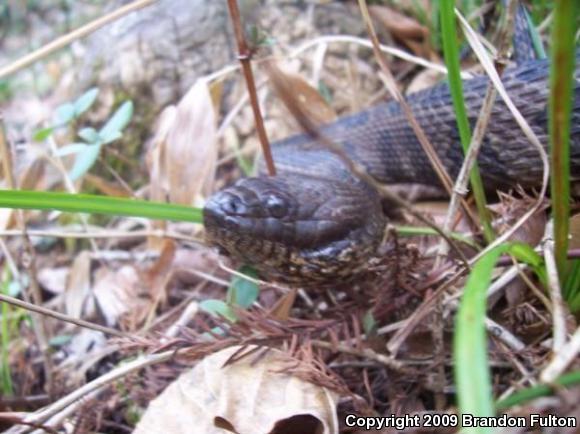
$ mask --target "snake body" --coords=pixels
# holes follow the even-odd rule
[[[255,266],[262,275],[287,283],[306,285],[324,283],[353,276],[364,269],[381,241],[386,219],[377,192],[354,176],[337,157],[307,135],[297,135],[272,145],[278,176],[246,178],[212,196],[203,211],[208,240],[230,255]],[[323,135],[342,146],[349,158],[363,166],[369,174],[381,183],[406,183],[440,185],[437,176],[398,103],[388,102],[337,120],[321,129]],[[542,166],[539,154],[528,141],[504,103],[497,98],[478,159],[485,188],[491,190],[517,186],[535,186],[541,182]],[[464,160],[449,87],[444,83],[409,96],[408,101],[413,113],[450,175],[456,177]],[[548,79],[550,66],[548,60],[531,60],[503,72],[502,80],[508,93],[546,149],[548,141]],[[580,67],[577,62],[573,95],[570,145],[571,173],[573,178],[580,179]],[[489,81],[483,75],[464,81],[465,103],[472,129],[476,122]]]

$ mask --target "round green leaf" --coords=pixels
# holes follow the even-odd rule
[[[232,322],[236,322],[237,318],[232,308],[222,300],[212,299],[208,299],[210,300],[205,300],[200,303],[200,308],[211,315],[217,317],[223,317],[227,319]]]
[[[57,107],[55,111],[53,121],[54,127],[58,127],[63,126],[67,124],[73,120],[75,116],[75,109],[73,104],[69,103],[65,103]]]
[[[75,154],[82,152],[88,147],[88,145],[84,143],[71,143],[73,144],[67,145],[57,149],[54,153],[55,156],[63,157],[64,156]]]
[[[132,101],[125,101],[116,111],[99,132],[99,136],[101,137],[104,142],[110,142],[112,137],[118,136],[118,135],[126,126],[129,122],[133,114],[133,105]]]
[[[82,95],[74,102],[74,106],[75,116],[77,117],[89,109],[95,102],[99,92],[98,88],[95,87],[90,89]]]
[[[87,173],[97,160],[100,152],[101,146],[99,145],[93,145],[91,146],[87,146],[83,152],[77,154],[74,165],[69,174],[72,181],[75,181]]]
[[[47,127],[36,131],[33,136],[33,140],[35,141],[42,142],[45,140],[53,133],[54,129],[53,127]]]
[[[227,300],[229,305],[241,307],[245,309],[250,307],[257,299],[259,294],[259,288],[257,284],[249,280],[239,276],[234,276],[228,289]],[[248,266],[243,266],[237,271],[251,278],[256,279],[257,275],[256,271],[252,268]]]
[[[89,143],[94,143],[99,142],[100,138],[97,132],[94,128],[89,127],[81,129],[78,133],[78,136],[82,138],[84,140]]]

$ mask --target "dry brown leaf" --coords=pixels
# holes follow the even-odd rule
[[[502,233],[507,230],[520,218],[529,210],[530,205],[535,199],[525,195],[521,192],[522,198],[516,198],[507,193],[499,192],[500,202],[487,206],[497,217],[493,223],[499,233]],[[547,219],[544,206],[532,215],[509,239],[513,241],[520,241],[535,246],[540,242],[544,235]]]
[[[149,319],[152,319],[159,304],[165,303],[167,292],[166,288],[168,284],[173,277],[173,272],[176,249],[176,245],[174,241],[170,240],[163,240],[161,247],[161,253],[159,257],[151,267],[143,273],[142,280],[143,286],[147,288],[148,295],[151,300],[149,304]]]
[[[43,288],[44,289],[53,294],[62,294],[66,289],[68,277],[70,271],[68,267],[47,267],[39,270],[38,273],[38,281]]]
[[[99,176],[94,175],[90,173],[86,173],[82,178],[102,193],[108,196],[115,197],[130,197],[130,192],[116,184],[108,181]]]
[[[215,274],[219,269],[219,257],[217,252],[211,249],[195,249],[181,248],[176,251],[172,271],[177,282],[186,285],[193,285],[199,283],[199,277],[195,271],[202,271],[209,274]]]
[[[37,149],[31,146],[31,151],[27,153],[25,157],[18,160],[16,166],[12,167],[12,171],[15,175],[17,188],[28,190],[46,190],[47,184],[45,173],[46,162],[40,158]],[[14,227],[16,222],[15,218],[14,209],[4,208],[0,210],[0,229],[3,230]],[[31,211],[23,211],[25,218]],[[9,184],[3,183],[3,189]]]
[[[292,89],[297,100],[302,106],[306,115],[315,123],[320,125],[332,122],[337,118],[337,114],[316,89],[310,85],[307,81],[297,74],[286,73],[278,69],[279,73],[284,74],[284,78]]]
[[[427,28],[415,20],[387,6],[379,5],[371,5],[369,9],[373,17],[380,23],[395,37],[405,42],[408,39],[423,40],[428,36],[429,32]]]
[[[165,108],[160,115],[157,123],[155,135],[151,141],[151,145],[147,153],[146,161],[150,177],[150,194],[151,200],[163,202],[167,201],[167,197],[166,193],[169,189],[169,186],[166,174],[164,172],[164,167],[163,162],[165,158],[164,154],[166,147],[166,143],[169,133],[175,122],[177,114],[177,108],[173,105]]]
[[[275,304],[272,308],[270,312],[272,317],[282,321],[286,320],[290,318],[290,313],[295,301],[297,293],[297,290],[294,288],[287,293],[282,296]]]
[[[77,318],[83,317],[84,310],[88,301],[90,300],[91,290],[91,257],[89,251],[83,251],[76,256],[72,265],[66,287],[65,298],[65,312],[70,316]]]
[[[166,143],[169,132],[174,124],[177,114],[177,110],[175,106],[171,105],[163,110],[159,118],[155,135],[146,156],[146,162],[150,177],[150,200],[160,202],[166,202],[168,198],[169,185],[167,176],[164,170],[164,166]],[[158,237],[148,237],[148,248],[152,250],[160,250],[164,241]],[[165,221],[152,221],[152,229],[165,229],[167,225]]]
[[[222,434],[229,431],[217,427],[228,427],[230,432],[242,434],[273,434],[283,432],[333,434],[338,433],[338,423],[336,413],[337,397],[331,392],[283,372],[286,368],[296,365],[296,361],[278,350],[270,350],[258,356],[254,353],[224,367],[231,357],[239,351],[241,347],[231,347],[206,357],[191,370],[185,373],[152,402],[136,428],[133,434],[184,434],[194,432],[209,434]],[[316,422],[317,430],[304,429],[305,418],[309,423]],[[244,353],[257,348],[248,346]],[[284,432],[280,426],[281,422],[284,426]]]
[[[47,174],[46,161],[41,159],[36,159],[25,166],[22,171],[18,176],[18,184],[20,188],[29,190],[48,189],[52,184],[49,180],[44,178],[50,178]]]
[[[112,326],[116,324],[121,316],[130,312],[140,317],[143,311],[149,303],[148,299],[140,298],[141,287],[140,284],[141,279],[134,267],[126,265],[117,270],[112,270],[108,268],[102,268],[96,271],[94,278],[95,282],[93,290],[94,296],[106,321],[107,325]]]
[[[213,81],[209,86],[210,96],[211,94],[212,103],[213,107],[219,107],[223,96],[224,88],[224,82],[221,80],[216,80],[218,81]]]
[[[167,177],[168,195],[170,202],[188,205],[194,204],[196,200],[211,193],[217,159],[217,149],[216,145],[217,135],[216,116],[207,82],[200,79],[192,87],[179,103],[176,110],[174,122],[168,132],[163,155],[163,172]]]

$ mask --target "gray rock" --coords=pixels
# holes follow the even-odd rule
[[[128,15],[103,28],[88,38],[79,69],[79,93],[91,85],[109,86],[131,98],[138,100],[146,95],[149,103],[155,106],[154,113],[167,104],[177,101],[198,77],[216,70],[234,59],[229,19],[225,0],[160,0],[155,4]],[[117,8],[127,1],[116,1],[111,9]]]

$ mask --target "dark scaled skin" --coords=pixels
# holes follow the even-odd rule
[[[327,179],[309,178],[307,183],[304,176],[288,174],[274,177],[267,176],[241,179],[232,186],[213,195],[208,201],[204,209],[204,221],[207,241],[218,246],[229,255],[257,268],[261,275],[280,282],[305,286],[316,285],[351,277],[366,268],[369,257],[375,252],[381,241],[386,221],[379,198],[373,190],[355,181],[351,183],[329,183]]]
[[[229,255],[256,267],[263,278],[304,286],[341,282],[363,271],[381,241],[386,221],[377,192],[354,177],[335,155],[305,135],[297,135],[273,145],[274,158],[279,175],[244,179],[212,196],[205,205],[204,216],[208,241]],[[380,183],[409,183],[438,186],[438,178],[399,105],[394,101],[340,119],[321,129],[322,134],[342,147],[349,158],[361,165]],[[528,141],[500,98],[494,105],[478,161],[485,187],[489,190],[508,188],[518,185],[533,186],[541,184],[542,166],[538,152]],[[459,171],[463,158],[451,97],[446,83],[410,96],[408,102],[416,118],[451,176],[455,177]],[[548,144],[547,112],[549,63],[545,60],[533,60],[505,70],[502,80],[510,96],[546,149]],[[580,62],[576,61],[570,144],[571,176],[576,180],[580,179]],[[464,82],[465,103],[472,129],[478,117],[488,83],[487,77],[477,77]]]

